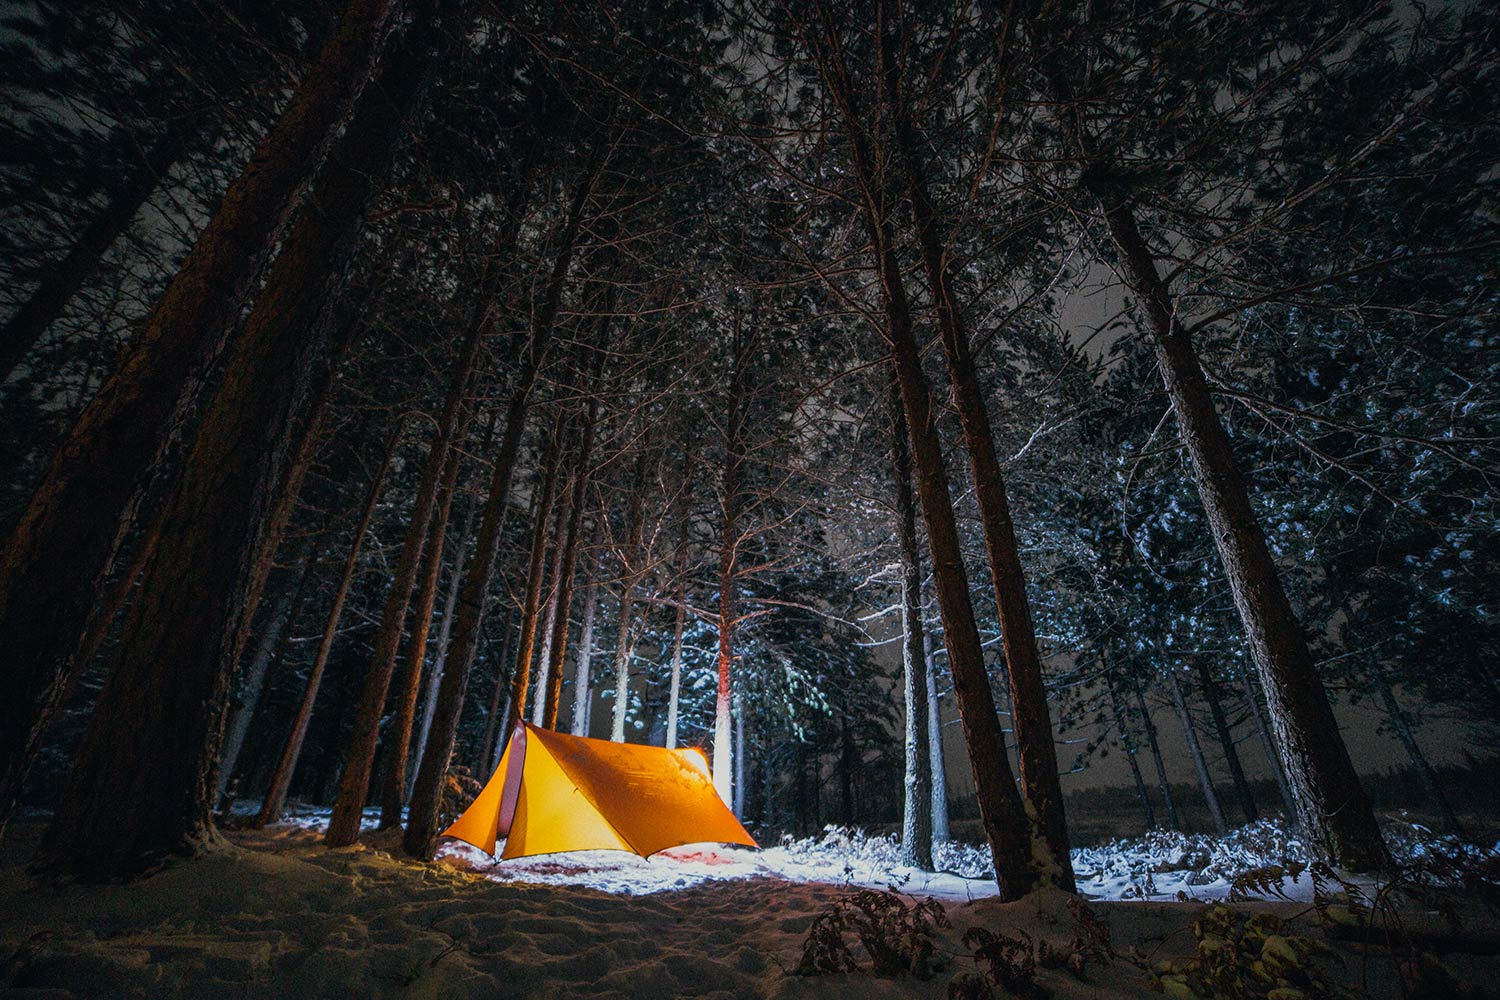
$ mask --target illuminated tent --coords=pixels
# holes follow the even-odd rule
[[[665,849],[690,843],[711,842],[758,846],[716,793],[703,752],[695,749],[668,749],[571,736],[525,724],[517,725],[496,771],[474,802],[444,833],[493,854],[498,837],[506,837],[502,859],[567,851],[609,849],[630,851],[645,857]]]

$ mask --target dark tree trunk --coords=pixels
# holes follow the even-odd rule
[[[951,494],[936,425],[936,412],[912,327],[911,316],[887,206],[891,201],[887,185],[876,169],[879,158],[874,154],[837,48],[838,31],[829,10],[820,10],[824,40],[811,42],[850,139],[854,172],[861,189],[862,207],[887,319],[887,331],[911,440],[913,464],[931,554],[935,584],[960,718],[975,779],[980,816],[990,848],[1002,900],[1018,899],[1033,890],[1040,877],[1056,878],[1055,873],[1040,873],[1032,862],[1037,850],[1045,851],[1045,844],[1036,843],[1008,761],[971,602]]]
[[[1194,657],[1197,676],[1215,728],[1246,822],[1254,822],[1259,818],[1258,811],[1249,783],[1245,775],[1233,738],[1233,734],[1224,710],[1218,685],[1211,668],[1204,657]]]
[[[598,413],[597,398],[591,398],[583,427],[568,507],[570,512],[562,550],[562,561],[558,573],[558,595],[556,600],[559,611],[555,623],[547,670],[548,680],[541,723],[545,728],[556,730],[562,689],[563,669],[567,650],[578,546],[585,505],[595,425]]]
[[[283,593],[273,607],[256,642],[244,674],[241,690],[228,718],[215,798],[216,804],[223,801],[259,702],[267,674],[284,632],[299,610],[315,563],[309,546],[300,557],[295,584]]]
[[[431,859],[435,848],[439,804],[468,683],[477,650],[500,541],[500,531],[507,507],[510,483],[529,408],[530,395],[550,341],[586,204],[601,166],[604,144],[601,140],[575,192],[544,299],[534,319],[530,340],[514,384],[503,440],[495,459],[479,539],[465,576],[458,615],[427,747],[421,761],[411,797],[402,848],[412,857]]]
[[[1411,717],[1400,705],[1390,684],[1382,678],[1376,684],[1381,700],[1394,730],[1422,784],[1429,802],[1439,813],[1443,833],[1462,835],[1463,829],[1447,797],[1442,790],[1435,771],[1417,742]]]
[[[1204,376],[1185,329],[1177,322],[1173,302],[1126,205],[1117,205],[1104,210],[1128,281],[1147,313],[1157,358],[1192,464],[1199,491],[1267,697],[1280,758],[1293,790],[1302,826],[1318,854],[1350,869],[1369,871],[1389,866],[1389,858],[1367,797],[1352,764],[1302,630],[1287,599]]]
[[[1227,825],[1197,733],[1196,727],[1182,690],[1175,667],[1169,664],[1167,668],[1168,687],[1182,728],[1187,747],[1197,775],[1215,831],[1221,835],[1227,832]]]
[[[502,734],[510,733],[524,717],[531,675],[531,667],[537,634],[548,542],[548,530],[560,475],[564,415],[560,408],[553,423],[547,447],[542,457],[542,474],[531,537],[531,546],[527,569],[526,588],[521,608],[516,660],[511,682],[510,707]]]
[[[335,271],[352,248],[367,203],[396,146],[402,122],[421,88],[430,56],[424,45],[409,44],[387,60],[379,81],[341,139],[310,203],[286,241],[226,366],[223,382],[209,406],[184,464],[181,481],[163,516],[161,538],[122,638],[120,655],[99,703],[47,841],[48,862],[56,868],[105,877],[141,871],[172,855],[192,855],[215,836],[212,808],[229,681],[248,627],[245,610],[257,601],[257,557],[276,508],[275,486],[283,480],[291,458],[294,416],[304,408],[331,325],[326,317]]]
[[[441,573],[451,507],[462,463],[462,449],[454,445],[449,447],[439,491],[439,501],[430,525],[430,534],[424,548],[424,560],[417,597],[412,613],[412,627],[404,665],[396,691],[396,708],[386,737],[379,830],[400,825],[405,796],[407,761],[422,679],[428,639]]]
[[[1265,717],[1255,679],[1249,671],[1241,671],[1243,692],[1267,766],[1271,772],[1277,784],[1285,815],[1289,823],[1295,826],[1298,815],[1291,790],[1284,773],[1280,759],[1276,752]]]
[[[422,715],[417,730],[416,744],[411,756],[413,761],[420,761],[424,753],[436,705],[437,693],[444,668],[451,635],[453,619],[456,613],[465,562],[479,506],[472,496],[467,502],[467,508],[458,546],[455,550],[448,589],[445,596],[441,623],[438,631],[433,667],[428,673],[424,687]],[[416,770],[408,767],[403,803],[409,798]]]
[[[927,871],[933,870],[932,767],[930,755],[928,693],[921,601],[922,574],[916,527],[915,499],[912,490],[909,436],[902,410],[899,387],[892,378],[889,386],[891,429],[891,449],[897,535],[901,568],[901,605],[904,717],[904,796],[901,847],[904,862]]]
[[[895,131],[905,173],[918,246],[933,299],[938,327],[969,459],[994,590],[1007,672],[1022,791],[1039,839],[1051,853],[1051,866],[1037,859],[1040,876],[1071,892],[1074,888],[1068,835],[1054,739],[1041,663],[1016,535],[990,422],[936,212],[927,189],[927,167],[921,160],[902,91],[897,51],[887,23],[879,30],[887,100],[895,120]],[[880,12],[884,21],[887,6],[881,3]]]
[[[421,757],[408,806],[408,815],[402,847],[411,856],[430,860],[436,843],[438,810],[467,686],[480,637],[484,607],[491,585],[512,474],[528,410],[527,399],[535,379],[535,360],[523,372],[507,414],[507,428],[494,463],[478,541],[464,575],[458,610],[425,751]],[[507,686],[497,664],[497,687],[503,691]],[[503,742],[507,735],[503,731],[498,738]]]
[[[440,486],[454,442],[463,438],[468,409],[465,399],[489,320],[488,305],[477,305],[452,374],[443,409],[433,437],[391,585],[385,601],[370,667],[362,691],[353,729],[345,746],[343,773],[324,842],[331,847],[346,846],[357,841],[379,737],[380,722],[386,702],[412,594],[438,500]]]
[[[1004,740],[989,683],[969,592],[931,397],[911,330],[894,249],[888,242],[877,244],[891,332],[903,404],[912,440],[913,463],[932,557],[934,579],[962,725],[976,781],[981,818],[989,842],[1002,899],[1020,898],[1035,886],[1038,872],[1033,868],[1029,825],[1004,748]]]
[[[1132,688],[1142,721],[1142,725],[1152,756],[1170,827],[1178,831],[1184,831],[1184,827],[1176,807],[1159,742],[1157,728],[1146,701],[1138,678],[1132,676]]]
[[[403,430],[403,421],[398,421],[387,441],[380,466],[372,477],[329,610],[323,632],[286,742],[263,798],[262,807],[253,825],[262,827],[279,819],[298,763],[316,700],[337,633],[344,606],[357,571],[360,553],[369,530],[384,486],[384,480],[395,455]]]
[[[78,640],[124,537],[134,520],[136,505],[196,397],[206,373],[220,353],[256,279],[331,142],[370,76],[396,0],[351,0],[342,21],[288,106],[222,201],[115,372],[79,417],[0,552],[0,633],[6,636],[5,669],[0,670],[0,829],[10,814],[41,734],[67,688]],[[149,852],[170,842],[169,851],[183,850],[203,832],[205,815],[194,808],[154,809],[140,820],[158,833],[133,837],[126,817],[117,815],[113,859],[122,859],[138,847]],[[184,756],[188,770],[214,768]],[[205,774],[190,775],[191,784],[201,784]],[[111,858],[91,858],[107,868]],[[328,266],[309,263],[320,273]]]
[[[1157,829],[1157,823],[1154,807],[1137,759],[1137,748],[1128,723],[1128,719],[1113,676],[1105,664],[1104,675],[1122,747],[1126,754],[1135,789],[1142,805],[1147,831]]]
[[[173,125],[151,145],[141,160],[131,164],[96,216],[84,228],[64,257],[48,269],[37,287],[0,331],[0,384],[8,380],[25,357],[95,272],[106,251],[118,240],[185,150],[185,128]]]
[[[1139,228],[1129,196],[1106,184],[1100,173],[1084,170],[1085,183],[1116,248],[1119,274],[1138,300],[1204,509],[1266,696],[1279,757],[1292,788],[1301,827],[1314,852],[1333,863],[1359,872],[1389,868],[1390,860],[1367,797],[1347,751],[1302,628],[1293,611],[1282,584],[1190,336],[1177,317],[1177,305]],[[1061,120],[1077,153],[1087,166],[1094,164],[1088,136],[1065,72],[1054,54],[1042,67],[1054,96],[1064,107]]]

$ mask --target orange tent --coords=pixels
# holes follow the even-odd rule
[[[703,752],[695,749],[668,749],[565,735],[524,723],[515,729],[494,775],[466,811],[442,834],[465,841],[492,854],[498,837],[507,836],[502,859],[567,851],[609,849],[630,851],[645,857],[665,849],[690,843],[713,842],[758,846],[716,793]]]

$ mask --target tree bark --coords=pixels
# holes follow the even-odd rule
[[[247,610],[258,600],[258,554],[276,511],[275,486],[282,481],[291,458],[294,415],[304,410],[319,357],[328,347],[327,311],[336,267],[349,255],[374,186],[391,159],[407,112],[419,94],[431,55],[424,45],[408,44],[384,66],[379,82],[337,146],[309,207],[291,233],[230,357],[221,386],[205,413],[173,499],[167,506],[154,558],[122,637],[120,657],[101,698],[47,840],[47,861],[53,868],[99,877],[130,875],[157,865],[166,856],[195,854],[216,837],[211,815],[228,685],[248,628]],[[129,794],[128,809],[116,797]]]
[[[279,820],[299,760],[316,699],[337,634],[342,612],[357,571],[361,551],[370,527],[404,428],[404,421],[398,420],[387,441],[380,466],[372,477],[325,623],[324,629],[286,742],[263,798],[262,807],[253,824],[258,828]]]
[[[1411,717],[1401,706],[1389,682],[1381,678],[1376,685],[1383,705],[1391,721],[1393,728],[1422,784],[1428,800],[1434,808],[1438,810],[1443,833],[1462,835],[1463,829],[1448,799],[1442,790],[1435,771],[1417,742]]]
[[[1101,656],[1101,666],[1104,666],[1104,675],[1122,747],[1126,755],[1131,772],[1134,786],[1141,803],[1148,831],[1158,829],[1154,807],[1137,759],[1137,747],[1129,726],[1127,716],[1114,678]]]
[[[935,650],[930,630],[924,627],[923,644],[928,713],[928,744],[931,762],[931,784],[932,804],[931,808],[932,838],[934,854],[939,846],[947,844],[950,839],[945,762],[939,697],[936,682]]]
[[[1295,826],[1298,816],[1293,796],[1274,745],[1256,687],[1256,682],[1249,671],[1241,671],[1243,692],[1267,766],[1271,772],[1277,784],[1285,815],[1289,823]]]
[[[458,615],[428,745],[421,761],[408,810],[402,849],[415,858],[431,859],[436,845],[438,808],[468,681],[473,665],[500,540],[499,533],[507,507],[510,482],[529,407],[530,394],[551,338],[586,204],[603,162],[604,143],[600,140],[576,189],[543,303],[537,311],[529,343],[513,388],[504,437],[495,460],[479,540],[465,576]]]
[[[579,646],[576,658],[574,700],[570,729],[572,736],[588,736],[588,709],[592,697],[591,666],[594,638],[594,629],[599,589],[598,585],[591,580],[585,584],[585,594]],[[590,577],[594,574],[591,566]]]
[[[61,316],[75,295],[94,274],[105,253],[114,245],[186,150],[185,128],[173,125],[151,145],[139,162],[134,162],[99,211],[78,236],[63,258],[50,268],[24,304],[6,322],[0,334],[0,383],[5,383],[51,325]]]
[[[611,740],[624,743],[629,694],[630,666],[633,658],[634,644],[632,632],[635,590],[640,577],[639,571],[632,566],[632,560],[645,557],[641,550],[644,537],[643,496],[646,480],[647,452],[643,447],[638,454],[631,486],[627,515],[627,535],[621,558],[622,574],[618,629],[615,656],[615,697],[613,706]]]
[[[562,688],[562,675],[568,646],[569,628],[578,550],[588,483],[595,425],[598,413],[597,398],[591,398],[583,429],[569,503],[570,516],[563,546],[563,558],[559,573],[558,614],[548,664],[549,680],[546,691],[545,707],[541,724],[548,729],[557,730]]]
[[[1011,709],[1023,797],[1038,837],[1050,853],[1051,866],[1039,857],[1034,861],[1042,878],[1067,891],[1075,891],[1069,842],[1053,732],[1038,647],[1014,525],[982,388],[979,383],[947,253],[927,186],[927,168],[920,155],[902,90],[900,68],[888,23],[879,28],[886,94],[893,115],[920,254],[933,298],[941,341],[968,454],[994,590],[1010,693]],[[886,4],[880,4],[880,20],[886,20]]]
[[[680,715],[681,678],[683,662],[683,641],[686,618],[687,581],[686,576],[687,540],[689,521],[689,511],[684,503],[680,520],[676,566],[676,607],[674,615],[673,637],[671,646],[667,720],[664,744],[667,749],[677,748]]]
[[[449,447],[439,491],[439,498],[424,551],[424,564],[412,617],[412,627],[404,665],[397,688],[395,711],[387,734],[379,827],[383,830],[400,824],[405,797],[407,759],[422,679],[428,639],[442,567],[449,520],[462,462],[462,449],[455,444]],[[467,425],[467,419],[460,418],[460,425]]]
[[[542,457],[542,475],[531,538],[532,542],[526,577],[527,582],[521,610],[517,653],[510,694],[510,706],[502,737],[512,731],[524,719],[531,675],[531,667],[537,632],[548,544],[548,530],[560,475],[564,414],[560,408],[555,416],[547,447]]]
[[[443,411],[436,426],[391,585],[385,601],[370,666],[362,690],[354,725],[345,746],[344,767],[324,843],[331,847],[347,846],[357,841],[379,737],[380,723],[388,694],[411,597],[438,498],[439,487],[453,442],[464,437],[466,398],[490,315],[487,304],[480,304],[475,309],[450,380]]]
[[[1160,790],[1171,828],[1178,831],[1185,831],[1175,803],[1158,738],[1158,731],[1147,704],[1138,678],[1132,675],[1132,687],[1142,720],[1142,724],[1154,762]]]
[[[1223,708],[1218,686],[1211,668],[1204,657],[1194,657],[1196,673],[1215,728],[1246,822],[1255,822],[1259,817],[1256,804],[1234,743],[1232,731]]]
[[[892,378],[889,387],[890,432],[897,535],[901,569],[901,608],[904,717],[904,795],[901,851],[904,862],[925,871],[933,870],[932,766],[929,735],[930,726],[921,601],[922,577],[916,525],[915,499],[912,490],[909,436],[902,411],[899,387]]]
[[[428,673],[424,691],[422,713],[412,760],[420,761],[424,753],[436,705],[437,694],[448,651],[454,617],[456,613],[465,562],[479,506],[471,497],[468,501],[459,544],[455,552],[448,590],[445,596],[442,617],[437,638],[433,667]],[[415,768],[408,768],[402,805],[409,799],[415,775]]]
[[[735,730],[733,800],[732,810],[737,817],[743,817],[745,809],[745,710],[743,693],[737,691],[734,704]]]
[[[1388,868],[1390,861],[1368,799],[1355,771],[1311,655],[1305,635],[1290,606],[1196,356],[1185,331],[1176,320],[1173,303],[1126,206],[1116,206],[1105,210],[1127,279],[1146,310],[1158,360],[1191,462],[1203,504],[1267,698],[1280,758],[1293,790],[1302,826],[1319,855],[1351,869],[1369,871]]]
[[[505,713],[501,712],[502,700],[509,688],[509,676],[506,671],[506,665],[510,660],[511,646],[514,636],[508,610],[502,615],[501,628],[502,636],[494,662],[495,681],[486,717],[486,728],[478,750],[475,768],[476,773],[491,774],[497,768],[508,734],[500,730],[500,722],[508,715],[509,703],[505,703]]]
[[[531,722],[541,727],[545,719],[551,683],[551,666],[558,622],[561,615],[565,642],[568,619],[568,609],[562,602],[565,593],[561,576],[564,566],[568,526],[572,519],[571,507],[573,479],[571,475],[563,477],[560,469],[559,501],[556,505],[549,548],[550,559],[545,576],[545,611],[540,628],[541,644],[538,651],[533,691],[531,697]],[[558,460],[566,462],[566,451]]]
[[[724,423],[725,457],[720,486],[721,522],[720,556],[718,571],[719,597],[717,639],[717,687],[715,705],[713,751],[711,774],[717,792],[726,805],[732,802],[732,760],[731,727],[733,647],[736,618],[736,564],[738,551],[741,477],[746,413],[745,368],[747,364],[748,343],[744,333],[742,316],[736,312],[731,341],[732,363],[728,402],[729,411]]]
[[[1083,177],[1118,254],[1117,270],[1136,297],[1192,468],[1196,485],[1266,696],[1278,753],[1293,791],[1301,827],[1313,851],[1330,862],[1357,871],[1384,870],[1392,864],[1368,799],[1350,759],[1301,625],[1291,607],[1193,345],[1177,314],[1177,305],[1138,226],[1132,204],[1087,168]],[[1076,152],[1088,168],[1094,165],[1080,105],[1074,101],[1068,78],[1053,55],[1042,67],[1055,97],[1066,109],[1060,119]]]
[[[1195,725],[1183,694],[1174,664],[1166,666],[1169,689],[1192,761],[1216,832],[1221,835],[1227,832],[1227,824],[1198,737]]]
[[[41,734],[56,709],[75,667],[74,648],[133,519],[138,501],[195,400],[206,373],[220,353],[255,281],[334,137],[371,74],[396,0],[351,0],[338,27],[283,114],[224,197],[116,371],[80,415],[0,552],[0,634],[6,635],[5,669],[0,670],[0,830],[10,814]],[[87,859],[105,866],[137,849],[187,850],[205,829],[206,810],[171,808],[140,818],[158,834],[117,836],[108,856]],[[130,827],[129,817],[115,815],[117,835]],[[202,766],[183,757],[189,771]],[[202,773],[189,776],[189,783],[201,783]]]
[[[248,664],[244,670],[244,679],[241,692],[229,715],[215,794],[216,804],[223,801],[261,696],[266,676],[283,634],[299,607],[315,562],[309,547],[300,555],[295,584],[283,593],[273,607],[257,640]]]
[[[1036,842],[1007,757],[973,611],[931,393],[921,363],[888,210],[889,188],[877,170],[877,163],[838,50],[838,30],[828,9],[820,10],[824,43],[813,42],[824,78],[839,109],[850,141],[851,156],[887,322],[886,328],[911,441],[914,468],[933,567],[933,574],[961,721],[975,780],[980,816],[991,851],[1001,900],[1013,900],[1028,894],[1045,875],[1032,865],[1033,851],[1046,852],[1046,845]]]

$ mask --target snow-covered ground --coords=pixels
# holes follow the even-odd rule
[[[791,882],[886,889],[953,902],[985,898],[997,894],[987,849],[959,843],[944,844],[936,857],[937,872],[927,872],[902,864],[897,837],[869,835],[861,831],[829,825],[817,838],[783,838],[758,850],[736,846],[696,845],[665,851],[646,859],[622,851],[590,851],[498,861],[464,842],[445,840],[439,848],[438,859],[496,882],[585,887],[622,895],[649,895],[723,881],[770,877]],[[1116,901],[1224,900],[1234,880],[1245,872],[1276,866],[1289,870],[1304,867],[1312,860],[1304,844],[1278,819],[1265,819],[1221,836],[1160,831],[1072,851],[1072,862],[1079,889],[1087,898]],[[1457,844],[1417,824],[1406,824],[1388,833],[1394,853],[1403,860]],[[1249,893],[1249,898],[1311,900],[1314,886],[1307,874],[1270,880],[1266,891]],[[314,831],[327,826],[328,809],[300,808],[289,815],[285,823]],[[378,809],[366,815],[366,829],[374,829]]]
[[[680,850],[646,860],[615,851],[500,862],[451,843],[437,866],[403,858],[396,831],[368,831],[361,845],[330,851],[319,842],[327,811],[309,810],[264,831],[230,830],[194,860],[175,863],[147,879],[118,885],[86,885],[33,879],[25,865],[45,829],[38,817],[12,823],[0,848],[0,995],[38,997],[166,997],[267,1000],[284,997],[586,997],[646,1000],[675,996],[789,1000],[943,999],[954,976],[977,967],[965,933],[974,928],[1033,939],[1066,956],[1080,927],[1065,893],[1044,892],[1004,905],[994,898],[981,851],[953,846],[939,860],[948,871],[930,878],[901,867],[892,839],[834,830],[756,851],[713,847]],[[1084,891],[1125,901],[1099,901],[1092,913],[1110,926],[1116,953],[1180,962],[1196,954],[1191,925],[1203,905],[1174,902],[1173,886],[1219,895],[1238,869],[1285,861],[1300,848],[1273,827],[1254,827],[1221,839],[1158,835],[1076,852]],[[855,973],[809,978],[794,974],[812,923],[853,886],[891,886],[941,899],[946,923],[934,931],[936,976],[924,981],[876,978],[857,942]],[[1134,961],[1093,958],[1080,975],[1061,967],[1038,970],[1037,982],[1057,1000],[1133,1000],[1151,990],[1151,973]],[[1327,968],[1354,995],[1397,1000],[1396,967],[1387,953],[1332,939]],[[1500,960],[1487,950],[1444,957],[1444,963],[1469,983],[1500,982]],[[1309,906],[1279,900],[1253,906],[1296,922],[1299,933],[1322,935]],[[1500,941],[1492,916],[1475,906],[1472,923]]]

